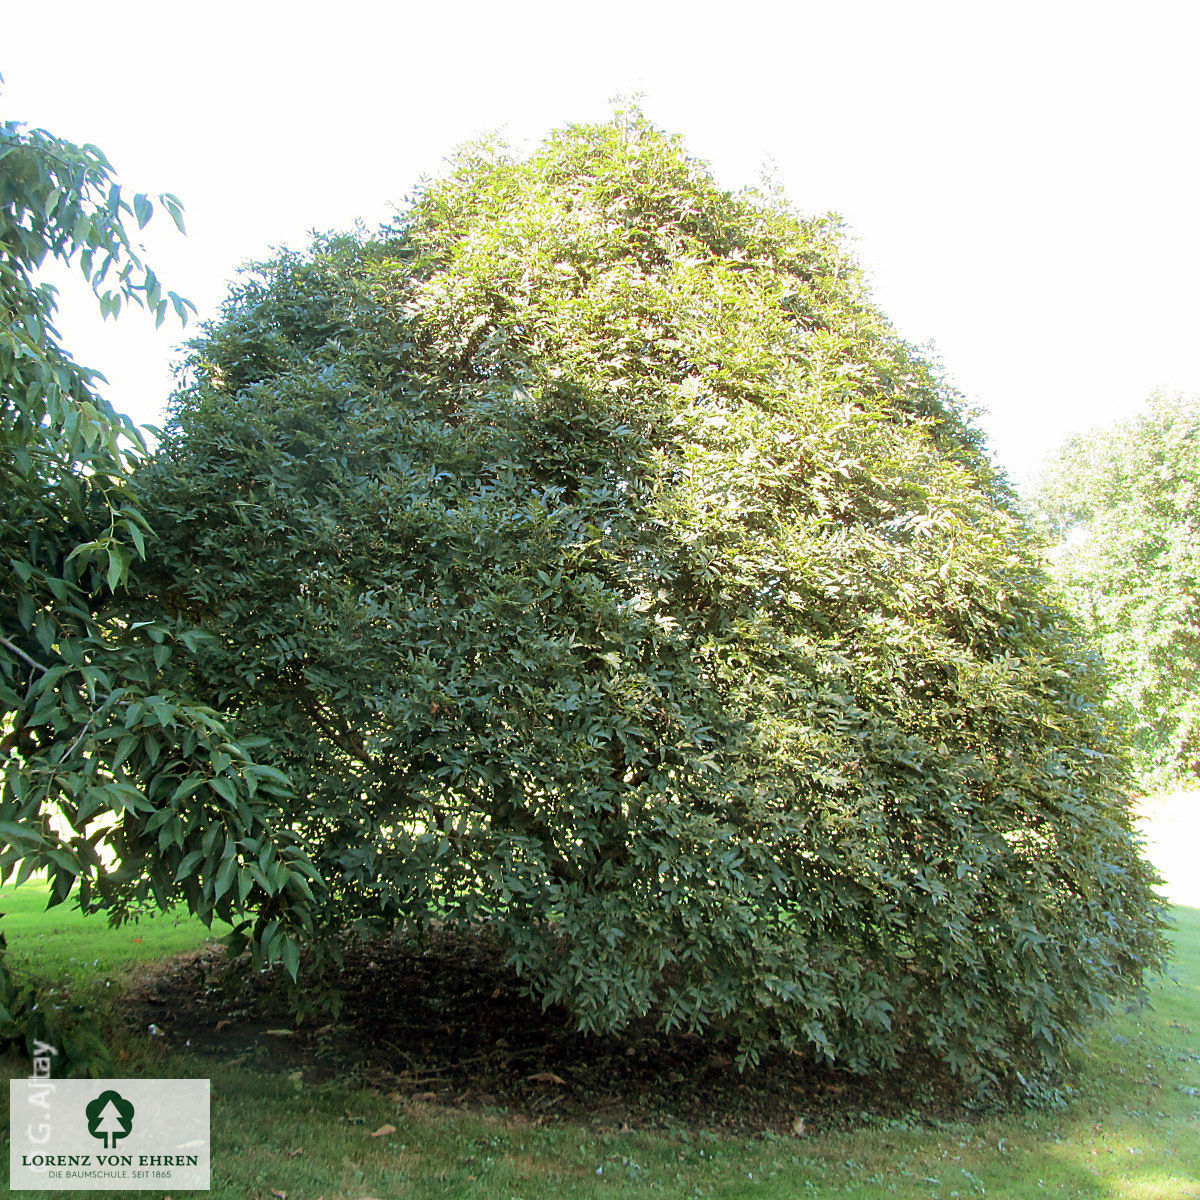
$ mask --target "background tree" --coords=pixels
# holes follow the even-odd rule
[[[1075,612],[1100,646],[1113,675],[1113,701],[1133,733],[1139,770],[1149,784],[1200,779],[1200,399],[1160,395],[1153,397],[1140,415],[1119,425],[1072,439],[1051,459],[1031,497],[1033,507],[1057,540],[1052,567]]]
[[[256,909],[264,934],[271,921],[296,921],[308,892],[303,859],[272,821],[286,782],[275,769],[252,760],[249,741],[233,742],[214,711],[179,692],[177,659],[198,635],[182,626],[131,614],[123,590],[131,567],[143,558],[148,524],[130,483],[131,468],[146,450],[140,432],[95,391],[96,374],[72,360],[54,328],[55,291],[35,276],[47,256],[79,265],[108,316],[130,303],[147,307],[161,322],[171,309],[184,318],[189,303],[162,288],[137,246],[130,227],[144,228],[156,204],[143,194],[126,197],[101,151],[7,122],[0,126],[0,576],[0,877],[22,880],[39,868],[49,873],[52,904],[76,894],[84,909],[106,909],[118,920],[148,903],[164,908],[180,899],[205,920],[218,916],[246,925]],[[0,1038],[49,1038],[52,1012],[0,962]],[[96,1048],[60,1031],[55,1036],[67,1057],[83,1058]],[[182,228],[180,202],[165,194],[159,201]],[[286,944],[271,937],[266,948],[282,954]],[[294,940],[285,949],[293,968],[298,956]]]
[[[190,689],[226,713],[235,731],[271,731],[265,753],[298,787],[288,818],[328,883],[319,926],[490,922],[533,989],[597,1031],[639,1020],[736,1036],[745,1061],[780,1046],[865,1071],[921,1051],[981,1087],[1019,1077],[1032,1095],[1048,1084],[1086,1017],[1132,991],[1163,960],[1160,908],[1130,829],[1124,761],[1100,707],[1103,684],[1036,564],[1036,546],[955,399],[871,306],[833,218],[804,219],[755,195],[729,195],[671,139],[628,112],[610,124],[566,129],[525,162],[476,146],[376,239],[327,239],[249,271],[194,349],[191,384],[179,393],[159,455],[138,474],[156,540],[155,564],[138,582],[144,606],[211,634],[188,661]]]

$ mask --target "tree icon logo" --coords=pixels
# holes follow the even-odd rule
[[[114,1090],[105,1090],[85,1107],[89,1133],[97,1139],[103,1139],[106,1149],[112,1149],[118,1139],[125,1137],[131,1132],[134,1114],[134,1105]]]

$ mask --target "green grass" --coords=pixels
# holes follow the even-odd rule
[[[46,910],[47,890],[43,883],[35,879],[20,887],[0,887],[1,929],[9,941],[9,963],[39,977],[69,981],[77,985],[93,986],[114,975],[124,973],[139,962],[154,961],[193,949],[229,931],[228,925],[214,925],[211,931],[197,920],[186,915],[162,914],[147,916],[114,930],[108,927],[103,917],[86,917],[69,903]]]
[[[841,1197],[849,1200],[1060,1197],[1078,1200],[1186,1200],[1200,1193],[1200,910],[1177,907],[1175,977],[1155,985],[1153,1009],[1107,1022],[1095,1030],[1071,1106],[1046,1114],[1019,1113],[976,1123],[935,1127],[869,1126],[850,1133],[793,1138],[731,1138],[683,1133],[626,1133],[577,1125],[534,1127],[499,1112],[487,1117],[396,1102],[347,1081],[306,1088],[290,1077],[194,1060],[147,1037],[127,1041],[120,1073],[135,1077],[195,1076],[212,1078],[213,1197],[247,1200],[284,1192],[290,1200],[451,1197],[539,1200],[603,1197]],[[39,889],[0,892],[0,905],[13,952],[42,971],[84,985],[201,943],[207,932],[194,921],[158,918],[116,931],[61,908],[42,913]],[[25,1065],[12,1057],[4,1063],[9,1076],[23,1075]],[[396,1133],[375,1138],[370,1134],[387,1123]]]

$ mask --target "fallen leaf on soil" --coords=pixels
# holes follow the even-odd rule
[[[370,1137],[377,1138],[391,1134],[396,1131],[396,1126],[389,1124],[384,1124],[375,1131],[371,1133]]]
[[[552,1083],[558,1085],[565,1086],[566,1082],[563,1078],[551,1072],[546,1071],[536,1073],[527,1077],[530,1081],[542,1083]]]

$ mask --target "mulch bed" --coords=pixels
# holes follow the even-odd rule
[[[286,1002],[287,991],[279,971],[252,972],[244,960],[232,962],[218,944],[157,964],[138,979],[120,1005],[127,1026],[163,1037],[174,1047],[267,1071],[287,1072],[309,1084],[343,1078],[378,1088],[398,1100],[495,1111],[540,1124],[564,1119],[619,1128],[679,1126],[730,1132],[783,1134],[856,1125],[881,1119],[954,1119],[964,1115],[950,1088],[935,1085],[927,1071],[907,1069],[869,1077],[855,1076],[794,1056],[777,1056],[744,1073],[735,1068],[736,1046],[696,1035],[666,1035],[647,1028],[605,1038],[578,1033],[565,1009],[542,1009],[486,937],[471,939],[441,930],[420,946],[394,939],[348,946],[341,980],[345,1001],[335,1021],[325,1015],[294,1025]]]

